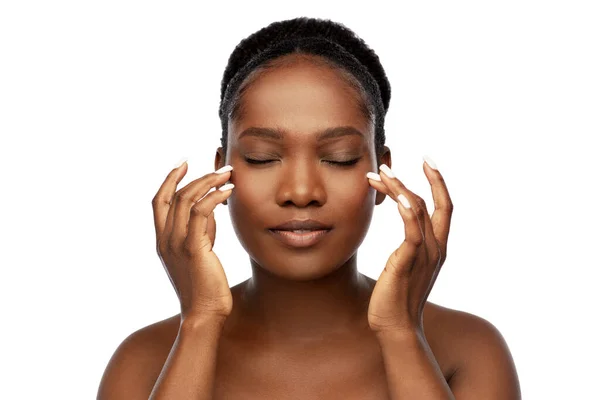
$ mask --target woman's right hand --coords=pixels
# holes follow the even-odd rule
[[[203,317],[225,318],[231,313],[233,302],[231,292],[223,267],[213,250],[216,231],[214,212],[215,207],[227,199],[232,192],[233,184],[228,184],[229,190],[215,190],[207,194],[211,188],[222,185],[230,178],[232,166],[227,166],[220,169],[223,173],[213,172],[191,182],[176,192],[177,185],[188,170],[187,161],[180,166],[171,171],[152,200],[157,243],[157,252],[180,301],[182,323],[186,318]]]

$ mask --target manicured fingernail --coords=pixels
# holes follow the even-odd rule
[[[367,178],[378,181],[381,181],[381,179],[379,175],[375,173],[371,172],[369,172],[366,174]]]
[[[234,168],[230,165],[227,165],[215,171],[215,173],[220,174],[224,173],[228,171],[230,171]]]
[[[188,157],[184,157],[179,160],[181,161],[179,161],[175,164],[173,168],[176,169],[182,166],[184,162],[186,162],[188,159]]]
[[[234,184],[230,183],[229,183],[220,187],[218,190],[222,191],[226,191],[234,188]]]
[[[395,176],[391,169],[387,166],[388,165],[383,164],[379,167],[382,172],[383,172],[390,178],[395,178]]]
[[[404,207],[404,208],[409,209],[411,208],[410,203],[406,197],[402,194],[401,193],[398,197],[398,199]]]
[[[438,170],[437,169],[437,167],[435,163],[429,156],[425,155],[424,154],[423,159],[432,169]]]

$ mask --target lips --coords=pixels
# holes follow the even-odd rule
[[[310,219],[304,220],[299,220],[290,220],[269,229],[275,238],[290,247],[300,248],[309,247],[321,241],[331,231],[332,226],[317,220]]]
[[[270,228],[270,230],[281,231],[314,231],[331,230],[332,226],[317,220],[309,219],[303,220],[293,219],[295,220],[290,220],[276,226]]]
[[[326,237],[330,231],[330,229],[323,230],[299,231],[277,230],[269,229],[269,232],[278,240],[290,247],[297,248],[303,248],[312,246],[316,244]]]

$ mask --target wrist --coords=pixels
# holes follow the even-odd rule
[[[221,315],[205,314],[200,315],[192,315],[181,317],[180,324],[180,329],[197,330],[214,329],[218,330],[222,329],[228,316]]]
[[[404,327],[402,328],[391,328],[380,330],[374,332],[375,336],[380,340],[392,340],[396,341],[400,340],[403,341],[419,339],[423,338],[425,336],[423,330],[417,327]]]

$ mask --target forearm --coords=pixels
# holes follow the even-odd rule
[[[390,397],[393,400],[403,399],[426,400],[455,400],[451,391],[424,335],[417,332],[386,332],[377,334],[383,356]]]
[[[222,331],[224,319],[215,319],[211,318],[187,320],[180,325],[179,333],[150,395],[149,400],[178,399],[194,399],[209,400],[213,398],[218,346]]]

